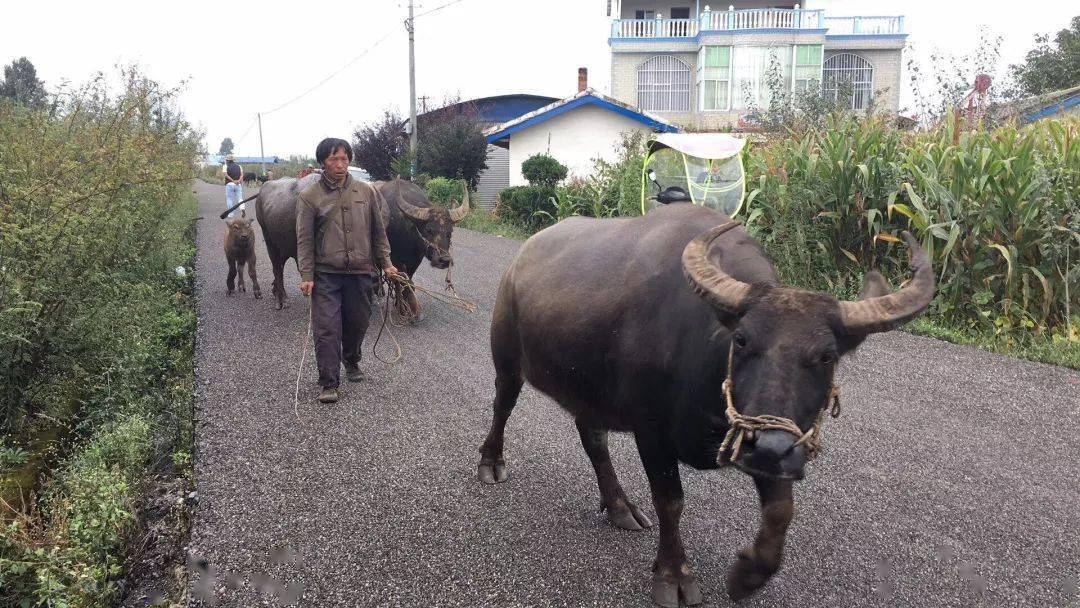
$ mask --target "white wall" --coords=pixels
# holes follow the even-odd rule
[[[622,141],[622,133],[634,131],[651,131],[641,123],[606,109],[587,104],[510,136],[510,186],[528,185],[521,173],[521,164],[533,155],[541,153],[549,154],[568,168],[571,175],[586,176],[592,174],[594,158],[601,157],[611,161],[616,159],[616,145]]]

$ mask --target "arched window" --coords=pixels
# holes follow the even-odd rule
[[[674,56],[654,56],[637,67],[637,104],[640,109],[648,111],[671,112],[682,112],[691,110],[691,69],[689,65]]]
[[[823,92],[826,99],[837,102],[842,106],[854,109],[866,109],[870,106],[873,96],[873,67],[870,62],[858,55],[851,53],[840,53],[827,58],[823,65]]]

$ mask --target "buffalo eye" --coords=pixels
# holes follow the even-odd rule
[[[831,351],[825,351],[819,355],[818,359],[819,365],[827,366],[832,364],[836,362],[836,353]]]
[[[738,332],[735,332],[732,337],[732,339],[736,349],[740,350],[746,346],[746,340],[745,336]]]

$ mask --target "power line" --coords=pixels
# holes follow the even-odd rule
[[[268,115],[282,109],[304,97],[319,88],[338,75],[342,73],[392,35],[395,31],[391,30],[385,34],[373,44],[336,71],[332,73],[316,84],[299,95],[272,109],[261,114]]]
[[[415,16],[415,18],[419,18],[431,14],[448,7],[459,3],[464,0],[454,0],[451,2],[449,2],[433,9],[421,13]]]

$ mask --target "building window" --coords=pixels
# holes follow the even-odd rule
[[[793,79],[793,91],[800,92],[812,89],[814,85],[821,86],[823,47],[819,45],[796,45],[795,50],[795,57]]]
[[[640,109],[648,111],[673,112],[683,112],[691,110],[691,69],[686,63],[673,56],[656,56],[642,63],[637,69],[637,104]]]
[[[635,19],[641,20],[644,19],[655,19],[655,10],[635,10]]]
[[[670,18],[673,19],[690,19],[690,7],[671,7]]]
[[[770,70],[775,70],[777,85],[787,91],[791,82],[793,53],[791,46],[737,46],[733,48],[731,105],[733,109],[765,108],[769,105],[771,94],[769,84]]]
[[[698,81],[700,93],[700,107],[702,111],[717,110],[728,110],[730,106],[731,62],[731,47],[723,46],[706,46],[699,51],[698,74]]]
[[[873,65],[861,56],[851,53],[840,53],[825,59],[823,66],[823,93],[826,99],[835,102],[842,107],[854,109],[868,109],[873,97]]]

